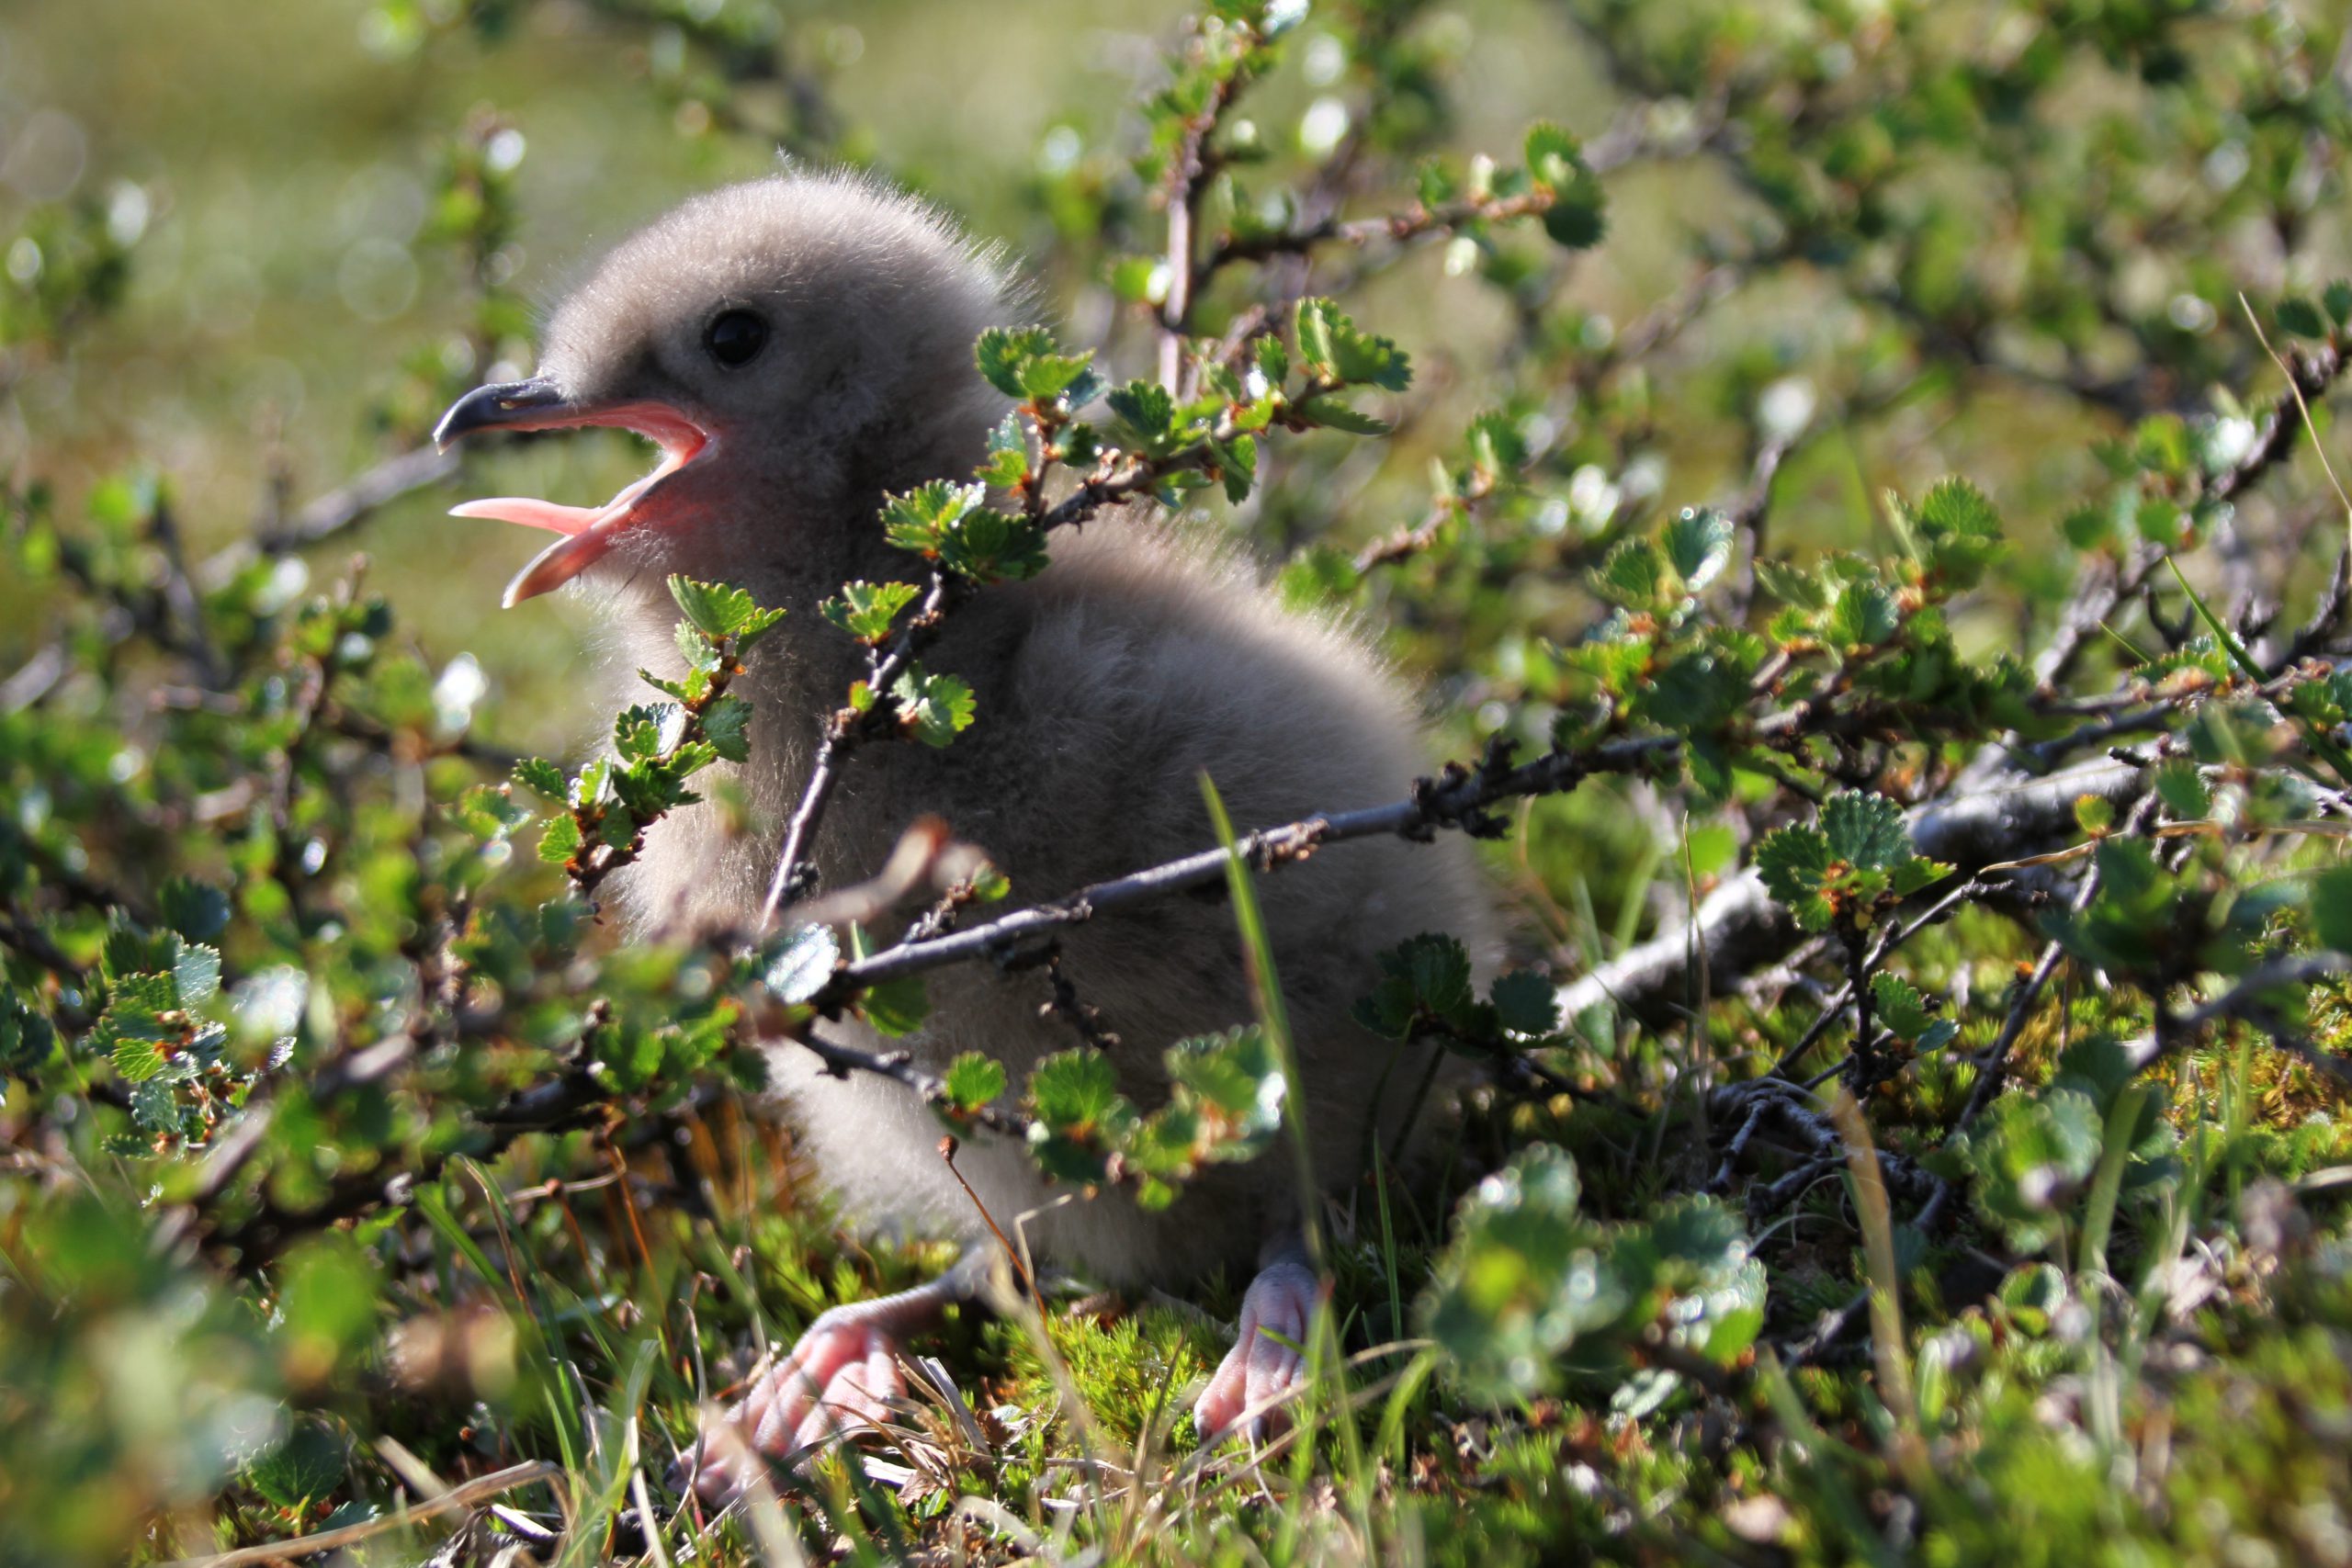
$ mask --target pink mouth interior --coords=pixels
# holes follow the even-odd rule
[[[709,434],[674,410],[660,403],[642,402],[587,410],[516,428],[607,426],[631,430],[656,442],[663,455],[653,471],[622,490],[601,508],[576,507],[528,497],[484,498],[453,507],[451,515],[503,521],[552,532],[563,536],[527,564],[507,587],[502,602],[506,608],[562,585],[605,554],[620,534],[638,522],[637,505],[656,485],[699,456],[710,444]]]

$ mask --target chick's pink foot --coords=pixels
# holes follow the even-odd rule
[[[1236,1341],[1193,1405],[1195,1427],[1203,1448],[1213,1446],[1236,1430],[1253,1442],[1272,1435],[1287,1419],[1277,1406],[1305,1382],[1306,1367],[1300,1348],[1306,1344],[1308,1324],[1321,1296],[1320,1285],[1310,1266],[1287,1258],[1267,1267],[1257,1275],[1243,1297]]]
[[[905,1398],[906,1387],[898,1368],[900,1337],[928,1325],[937,1314],[941,1293],[936,1283],[890,1297],[831,1309],[814,1321],[787,1355],[756,1373],[748,1391],[736,1405],[706,1421],[704,1430],[684,1461],[694,1488],[709,1505],[722,1506],[741,1493],[765,1461],[783,1460],[843,1434],[892,1420],[891,1402]]]

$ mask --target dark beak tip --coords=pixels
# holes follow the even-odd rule
[[[552,409],[560,409],[566,400],[557,385],[543,377],[521,381],[483,385],[465,393],[442,414],[430,437],[437,450],[446,451],[458,439],[477,430],[498,426],[526,429],[537,427],[537,417]]]

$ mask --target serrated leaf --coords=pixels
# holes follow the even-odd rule
[[[184,1009],[196,1007],[211,998],[220,989],[221,961],[220,953],[210,946],[196,943],[183,943],[174,962],[173,977],[176,1004]]]
[[[1556,127],[1541,122],[1530,130],[1524,144],[1529,175],[1552,197],[1541,218],[1546,233],[1555,243],[1570,249],[1585,249],[1598,243],[1606,235],[1605,194],[1598,179],[1585,164],[1577,140]]]
[[[1000,1061],[976,1051],[962,1053],[951,1062],[944,1077],[944,1094],[952,1107],[967,1112],[977,1111],[997,1100],[1007,1089],[1007,1075]]]
[[[1893,595],[1882,585],[1871,580],[1847,582],[1839,592],[1823,628],[1828,639],[1841,650],[1873,648],[1887,641],[1901,626],[1901,611]]]
[[[511,776],[517,783],[552,802],[563,802],[566,797],[566,785],[562,773],[554,762],[539,757],[527,757],[517,761]]]
[[[248,1485],[280,1508],[289,1510],[327,1498],[342,1485],[346,1472],[343,1446],[322,1422],[314,1418],[300,1421],[281,1443],[246,1468],[243,1478]]]
[[[682,621],[674,627],[673,639],[691,675],[706,677],[718,669],[721,661],[717,647],[689,621]]]
[[[1259,337],[1254,344],[1253,357],[1258,370],[1271,389],[1280,389],[1288,376],[1291,361],[1288,348],[1277,336],[1268,333]]]
[[[1093,356],[1093,350],[1088,350],[1080,355],[1069,355],[1040,353],[1030,357],[1018,367],[1021,392],[1030,399],[1041,401],[1055,400],[1073,387],[1086,375]]]
[[[2318,307],[2301,297],[2289,297],[2279,300],[2275,307],[2274,320],[2278,329],[2291,335],[2317,339],[2328,336],[2329,323]]]
[[[1296,412],[1319,426],[1362,435],[1380,435],[1387,434],[1391,427],[1387,423],[1356,410],[1336,393],[1323,393],[1302,400],[1295,405]]]
[[[1496,978],[1490,989],[1490,998],[1501,1027],[1516,1034],[1533,1037],[1548,1036],[1559,1026],[1557,994],[1555,983],[1535,970],[1518,970]]]
[[[198,942],[214,941],[227,929],[232,909],[227,893],[189,877],[181,876],[168,880],[157,897],[158,913],[162,922],[187,941]]]
[[[872,646],[888,639],[896,616],[917,598],[921,591],[916,584],[899,581],[873,582],[858,581],[844,584],[841,595],[823,601],[819,609],[824,619],[863,643]]]
[[[1822,808],[1821,826],[1834,855],[1858,867],[1886,869],[1899,865],[1912,857],[1912,847],[1901,807],[1893,801],[1873,792],[1847,790],[1831,796]]]
[[[944,480],[933,480],[906,492],[886,496],[882,514],[887,539],[896,547],[930,557],[936,557],[945,545],[951,526],[985,500],[985,487],[978,483],[956,485]]]
[[[1106,396],[1104,401],[1133,444],[1155,456],[1166,448],[1176,414],[1172,394],[1157,383],[1137,378],[1113,389]]]
[[[1034,396],[1023,389],[1023,369],[1034,358],[1051,355],[1056,345],[1052,335],[1042,328],[1010,329],[990,327],[977,339],[974,362],[989,384],[1011,398]]]
[[[930,1010],[925,985],[921,976],[906,976],[868,988],[857,1001],[858,1010],[868,1024],[886,1036],[894,1038],[905,1035],[922,1025]]]
[[[1589,581],[1596,594],[1610,603],[1633,610],[1648,611],[1657,608],[1660,600],[1664,566],[1655,547],[1644,539],[1623,539],[1612,547],[1600,567],[1589,573]]]
[[[1048,562],[1044,532],[1034,521],[978,506],[966,512],[946,527],[939,547],[939,558],[953,570],[978,581],[1025,581],[1042,571]]]
[[[1936,1021],[1918,988],[1903,977],[1883,971],[1871,977],[1873,1003],[1880,1023],[1902,1041],[1916,1043]]]
[[[582,835],[578,820],[568,812],[551,818],[541,835],[537,851],[539,859],[548,864],[563,865],[574,858],[582,847]]]
[[[1385,1036],[1402,1039],[1426,1017],[1455,1023],[1465,1018],[1474,1000],[1469,956],[1459,939],[1442,933],[1422,933],[1377,955],[1380,976],[1370,994],[1359,1002],[1354,1016],[1368,1028]]]
[[[2322,302],[2331,320],[2339,328],[2352,325],[2352,281],[2338,279],[2328,284],[2323,291]]]
[[[172,1083],[162,1077],[152,1077],[132,1084],[130,1095],[130,1109],[133,1122],[141,1131],[150,1135],[180,1133],[183,1123],[181,1105]],[[134,1146],[130,1153],[147,1153],[153,1150]]]
[[[1759,558],[1753,563],[1758,581],[1772,597],[1794,608],[1816,612],[1826,607],[1829,602],[1829,590],[1817,575],[1777,559]]]
[[[926,745],[944,748],[952,742],[956,735],[973,722],[977,701],[969,686],[956,676],[927,674],[918,663],[900,675],[893,684],[892,694],[900,705],[901,719],[912,734]]]
[[[711,704],[701,716],[701,730],[706,742],[718,756],[740,763],[749,760],[748,727],[752,712],[751,705],[743,699],[728,694]]]
[[[1295,316],[1295,334],[1302,358],[1324,378],[1348,386],[1371,385],[1396,392],[1407,389],[1412,379],[1408,357],[1389,339],[1363,332],[1328,298],[1308,298],[1300,301]]]
[[[162,1043],[142,1039],[126,1039],[115,1043],[108,1056],[115,1071],[125,1082],[141,1083],[155,1078],[166,1066],[167,1055]]]
[[[755,615],[755,606],[750,595],[742,590],[673,574],[667,580],[669,591],[690,624],[713,641],[731,636]]]
[[[1915,855],[1894,867],[1888,880],[1889,890],[1899,897],[1906,897],[1952,874],[1955,868],[1950,863]]]
[[[2317,940],[2325,947],[2338,953],[2352,953],[2352,865],[2341,865],[2324,871],[2313,879],[2309,906],[2312,928]]]
[[[2211,791],[2198,764],[2188,758],[2170,758],[2157,767],[2153,776],[2154,786],[2170,816],[2177,821],[2196,821],[2210,816],[2212,805]]]
[[[1115,1067],[1102,1053],[1091,1048],[1080,1048],[1046,1056],[1031,1073],[1028,1094],[1036,1118],[1044,1128],[1067,1135],[1082,1135],[1111,1116],[1120,1102]]]
[[[1712,508],[1685,508],[1663,531],[1660,541],[1668,560],[1690,592],[1702,590],[1717,578],[1730,558],[1736,531],[1728,519]]]
[[[761,976],[763,987],[779,1000],[795,1006],[816,995],[830,979],[842,957],[841,941],[829,926],[803,926],[790,932],[766,962]]]

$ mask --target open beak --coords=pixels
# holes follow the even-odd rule
[[[543,529],[563,536],[523,568],[506,588],[502,603],[506,608],[562,585],[605,554],[623,532],[643,520],[639,509],[657,487],[710,446],[711,434],[670,405],[650,400],[605,403],[575,401],[546,377],[485,386],[462,397],[446,412],[433,434],[436,446],[446,448],[453,440],[481,430],[534,431],[590,426],[624,427],[658,444],[663,456],[653,472],[626,488],[600,508],[573,507],[532,498],[494,498],[468,502],[453,509],[452,515],[494,519]]]

